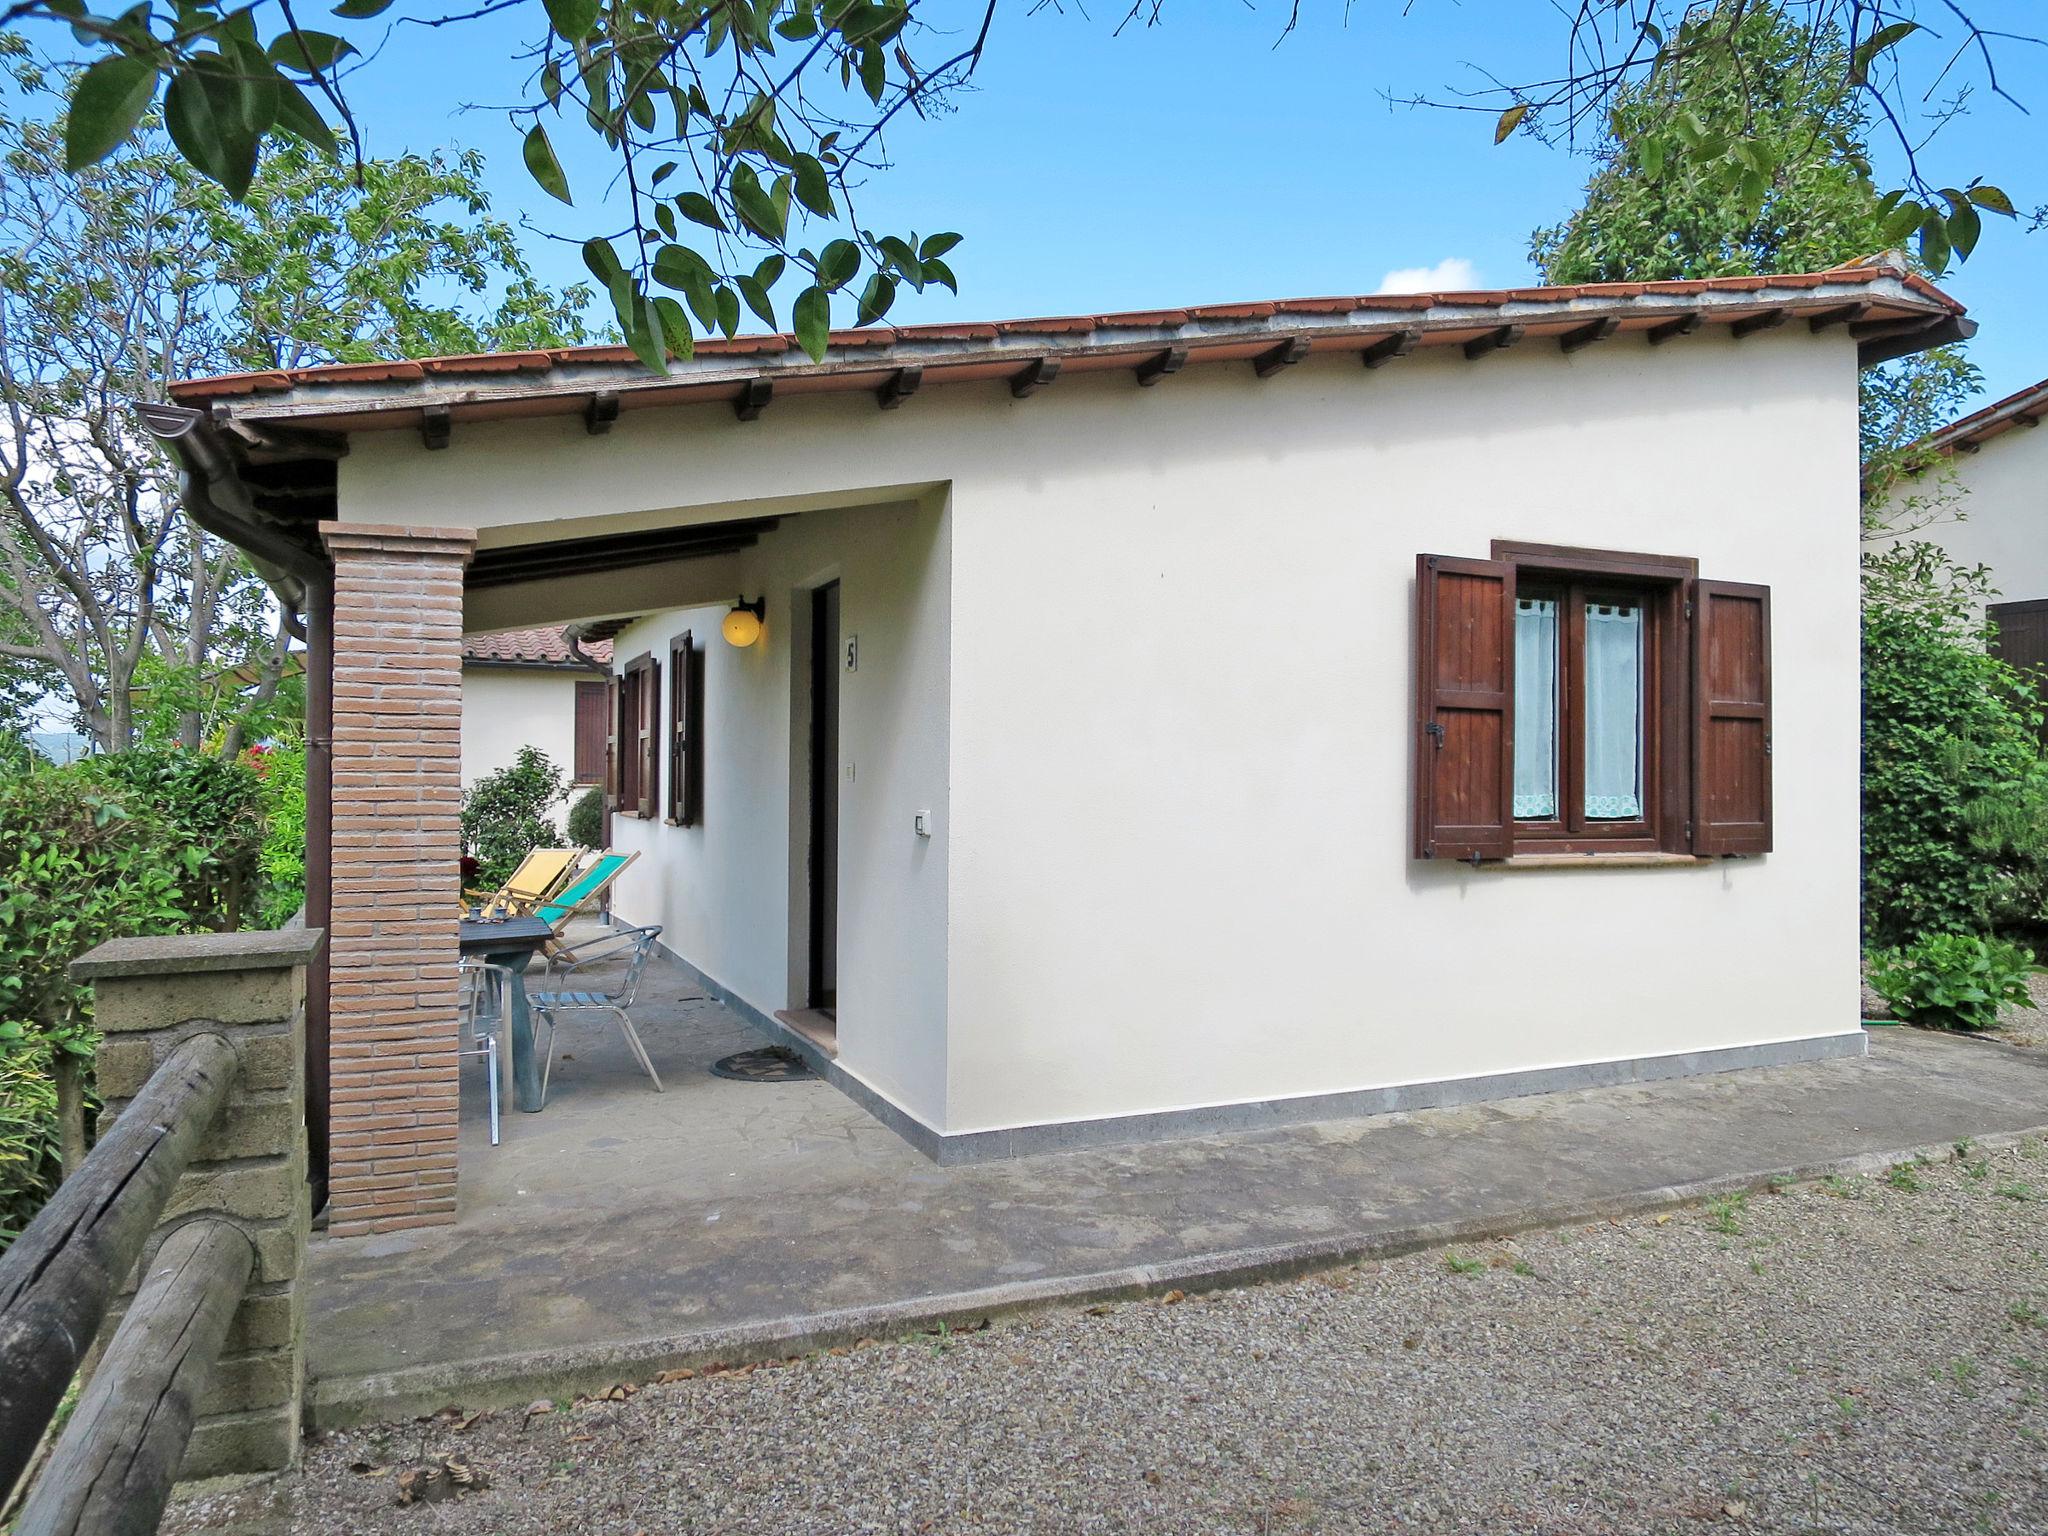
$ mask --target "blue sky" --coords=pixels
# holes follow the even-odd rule
[[[1588,169],[1586,160],[1520,136],[1493,147],[1490,116],[1390,106],[1386,98],[1480,84],[1479,69],[1525,75],[1561,54],[1564,31],[1550,5],[1518,0],[1355,0],[1346,26],[1340,0],[1309,1],[1301,29],[1276,47],[1286,0],[1174,0],[1164,26],[1113,32],[1125,0],[1037,11],[1019,0],[998,15],[987,59],[952,114],[893,134],[893,167],[865,189],[861,219],[875,230],[954,228],[967,238],[952,257],[962,294],[904,295],[893,319],[972,319],[1374,290],[1394,271],[1449,263],[1445,285],[1505,286],[1529,280],[1528,233],[1572,209]],[[512,15],[432,33],[406,25],[351,84],[374,154],[460,143],[486,152],[498,211],[532,221],[535,267],[555,283],[584,277],[575,246],[545,241],[539,231],[581,237],[606,222],[596,207],[561,208],[531,184],[518,161],[518,135],[500,110],[451,108],[450,101],[504,103],[522,96],[523,69],[508,58],[534,28],[526,6]],[[1984,327],[1971,350],[1991,399],[2048,376],[2048,238],[1996,220],[1975,256],[1946,280]],[[2048,49],[2014,49],[2002,62],[2005,82],[2038,116],[1987,99],[1937,138],[1930,163],[1947,175],[1983,175],[2028,207],[2048,200],[2037,174],[2048,107]],[[556,137],[574,180],[587,191],[601,184],[601,163],[566,129]],[[1983,8],[2022,23],[2038,0],[1984,0]],[[980,6],[949,0],[929,14],[978,17]]]

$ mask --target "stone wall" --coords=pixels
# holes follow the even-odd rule
[[[309,1225],[303,1060],[305,976],[324,936],[304,928],[276,931],[115,940],[73,964],[73,975],[94,986],[96,1023],[104,1036],[96,1061],[104,1131],[178,1043],[195,1034],[218,1033],[235,1047],[240,1069],[224,1109],[173,1193],[142,1261],[144,1271],[168,1233],[198,1217],[226,1220],[245,1232],[254,1247],[257,1263],[202,1403],[181,1476],[277,1470],[296,1462],[300,1441],[306,1303],[302,1278]],[[122,1314],[116,1309],[101,1336],[110,1337]]]

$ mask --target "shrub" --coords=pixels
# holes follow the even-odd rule
[[[0,1251],[20,1234],[56,1186],[59,1165],[57,1096],[46,1050],[0,1049]]]
[[[293,917],[305,899],[306,817],[305,773],[306,748],[302,741],[271,748],[252,747],[243,755],[260,780],[264,825],[259,857],[262,879],[262,894],[258,917],[263,928],[278,928]]]
[[[180,907],[193,924],[221,931],[237,929],[257,907],[264,833],[263,778],[246,760],[225,760],[211,753],[174,747],[137,748],[81,761],[80,770],[114,788],[123,804],[132,809],[145,807],[197,856],[180,873]]]
[[[190,845],[182,831],[135,799],[126,803],[117,785],[91,764],[0,774],[0,1055],[7,1069],[6,1115],[28,1123],[12,1137],[34,1144],[39,1137],[56,1141],[67,1168],[84,1152],[90,1059],[96,1040],[90,1025],[90,991],[73,983],[68,968],[72,959],[112,937],[180,931],[192,927],[181,898],[206,864],[205,852]],[[33,1212],[48,1177],[48,1159],[26,1157],[0,1165],[0,1210]],[[49,1097],[22,1086],[31,1078],[49,1080]]]
[[[604,840],[604,794],[601,788],[591,788],[573,802],[567,816],[566,829],[569,840],[582,848],[595,849],[602,847]]]
[[[548,814],[568,796],[566,775],[538,748],[521,747],[512,765],[479,779],[464,795],[461,822],[464,849],[477,860],[479,884],[492,888],[500,886],[532,847],[560,845],[563,834]]]
[[[1996,1028],[2001,1005],[2033,1006],[2025,981],[2033,965],[2031,954],[2018,944],[1966,934],[1936,933],[1908,947],[1881,951],[1870,959],[1870,983],[1899,1019],[1946,1029],[1977,1031]]]
[[[1977,932],[2039,922],[2048,893],[2048,779],[2036,733],[2041,712],[2022,676],[1984,651],[1984,630],[1972,615],[1989,590],[1984,572],[1959,569],[1932,545],[1920,542],[1866,557],[1863,623],[1864,751],[1863,790],[1864,928],[1871,943],[1895,946],[1928,934]]]

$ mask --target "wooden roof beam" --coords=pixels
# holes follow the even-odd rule
[[[423,407],[421,427],[422,444],[430,451],[448,448],[452,435],[452,420],[449,405],[439,402],[430,402]]]
[[[1496,328],[1463,344],[1463,354],[1469,360],[1477,360],[1494,352],[1505,349],[1521,341],[1526,336],[1526,327],[1518,324],[1508,324]]]
[[[616,391],[602,390],[594,393],[586,404],[584,417],[587,434],[595,436],[606,434],[616,422],[620,411],[619,395]]]
[[[738,421],[749,422],[758,419],[773,397],[773,385],[771,379],[755,378],[743,381],[739,394],[732,403]]]
[[[1010,381],[1010,391],[1014,398],[1025,399],[1039,389],[1053,383],[1059,376],[1062,365],[1061,359],[1055,356],[1044,356],[1033,361],[1013,376]]]
[[[1309,353],[1309,338],[1295,335],[1259,356],[1254,363],[1256,375],[1261,378],[1268,378],[1303,360]]]
[[[1163,378],[1179,371],[1186,363],[1188,356],[1188,347],[1181,345],[1174,345],[1142,362],[1136,369],[1137,383],[1142,387],[1150,387]]]
[[[1858,302],[1838,306],[1817,312],[1808,318],[1809,330],[1817,335],[1837,324],[1851,324],[1864,318],[1870,310],[1870,304]]]
[[[1701,328],[1704,318],[1700,311],[1692,311],[1652,326],[1645,333],[1648,343],[1653,346],[1660,345],[1674,338],[1694,334]]]
[[[878,406],[884,410],[894,410],[917,391],[921,384],[924,370],[922,366],[915,365],[899,368],[877,392]]]
[[[1730,324],[1730,333],[1736,339],[1743,339],[1751,335],[1783,326],[1790,317],[1790,308],[1778,307],[1739,319]]]
[[[1377,369],[1394,360],[1409,355],[1421,341],[1422,334],[1419,330],[1407,329],[1382,337],[1366,346],[1362,353],[1363,366],[1369,369]]]
[[[1610,315],[1599,318],[1570,330],[1558,338],[1560,351],[1569,355],[1613,336],[1619,328],[1619,318]]]

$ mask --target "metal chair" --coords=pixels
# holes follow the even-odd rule
[[[633,1004],[643,974],[662,929],[657,925],[619,929],[612,937],[582,946],[571,961],[550,964],[548,975],[550,985],[604,962],[628,956],[625,971],[612,991],[564,989],[530,993],[528,1000],[536,1020],[547,1023],[548,1047],[542,1082],[542,1104],[546,1100],[555,1052],[557,1014],[579,1011],[609,1012],[616,1018],[630,1050],[650,1078],[657,1093],[663,1091],[661,1081],[627,1012]]]
[[[463,978],[462,1026],[473,1044],[467,1049],[457,1049],[457,1058],[479,1056],[486,1058],[489,1084],[489,1140],[492,1147],[500,1144],[501,1096],[509,1085],[511,1066],[509,1012],[504,1002],[510,969],[482,961],[465,958],[457,967]]]

